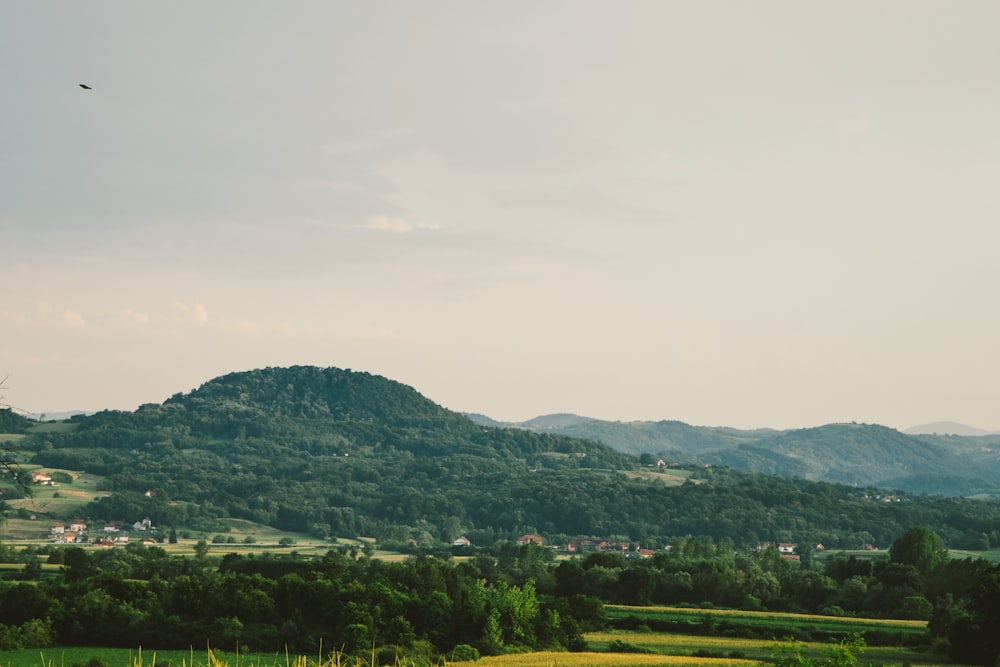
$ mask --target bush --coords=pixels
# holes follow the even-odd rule
[[[614,640],[608,647],[608,652],[623,653],[650,654],[656,654],[654,650],[625,642],[621,640]]]
[[[479,660],[481,656],[477,649],[467,644],[458,644],[453,648],[449,657],[449,661],[454,662],[472,661]]]

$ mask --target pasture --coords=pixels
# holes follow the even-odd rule
[[[867,644],[902,645],[919,645],[926,637],[926,622],[917,620],[879,619],[754,611],[655,606],[641,607],[621,605],[607,605],[605,609],[610,622],[617,629],[638,631],[647,630],[668,631],[683,634],[697,634],[734,637],[748,637],[765,640],[788,637],[806,641],[813,640],[831,642],[855,632],[866,638]]]
[[[779,646],[787,646],[792,640],[806,658],[822,659],[824,652],[844,638],[856,634],[865,639],[866,646],[860,660],[861,664],[940,664],[940,657],[926,651],[927,632],[925,621],[846,617],[734,610],[667,607],[641,607],[609,605],[605,608],[614,631],[586,633],[583,637],[593,651],[621,650],[649,651],[659,655],[747,659],[765,661],[773,657]]]

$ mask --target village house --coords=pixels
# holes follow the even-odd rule
[[[52,485],[52,478],[48,475],[39,471],[33,471],[31,474],[31,479],[34,484],[47,485]]]
[[[453,546],[460,547],[468,547],[472,546],[472,542],[467,537],[463,535],[455,540],[454,539]]]
[[[87,531],[87,526],[86,522],[82,519],[74,519],[70,522],[69,529],[70,531],[76,533],[81,533]]]
[[[148,517],[143,519],[132,524],[132,528],[137,531],[142,531],[151,530],[152,528],[151,520]]]
[[[533,534],[526,534],[517,538],[516,543],[518,546],[522,546],[533,543],[539,546],[544,546],[544,542],[543,538],[537,535]]]

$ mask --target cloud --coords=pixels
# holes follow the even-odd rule
[[[402,218],[391,218],[387,216],[378,215],[370,217],[362,226],[363,228],[389,232],[399,234],[406,234],[415,231],[437,231],[441,229],[441,225],[436,225],[420,222],[414,224]]]
[[[152,321],[152,317],[145,313],[134,311],[130,309],[123,312],[123,319],[129,324],[141,326],[149,325]]]
[[[245,319],[230,323],[227,327],[227,332],[239,335],[253,336],[260,335],[262,332],[259,326],[253,322]]]
[[[200,326],[208,324],[208,316],[206,307],[202,303],[197,303],[191,306],[181,302],[175,302],[172,307],[175,317],[175,322],[193,324]]]
[[[86,320],[81,314],[71,309],[67,308],[63,314],[63,321],[73,327],[81,328],[86,326]]]
[[[27,316],[23,313],[7,311],[0,311],[0,319],[12,323],[17,326],[23,326],[27,324],[28,320]]]

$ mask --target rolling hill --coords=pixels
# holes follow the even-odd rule
[[[45,468],[89,472],[103,477],[99,490],[112,492],[87,506],[86,519],[134,521],[147,516],[155,524],[205,532],[223,532],[233,518],[321,537],[372,536],[385,543],[449,544],[461,534],[480,545],[535,532],[560,541],[576,535],[629,538],[647,544],[663,544],[679,536],[699,535],[751,545],[763,540],[803,538],[851,548],[867,543],[887,545],[908,527],[929,524],[953,544],[972,543],[984,533],[995,532],[1000,510],[996,503],[956,503],[944,498],[905,496],[891,506],[873,501],[876,491],[807,480],[879,466],[893,475],[917,475],[942,464],[941,445],[922,441],[905,466],[893,460],[894,452],[913,443],[890,429],[855,426],[824,427],[804,433],[695,428],[678,422],[661,422],[633,431],[602,423],[600,433],[634,433],[636,443],[670,437],[668,451],[693,450],[682,477],[590,438],[570,437],[561,430],[589,428],[594,422],[563,415],[538,422],[539,430],[488,427],[446,409],[401,383],[363,372],[302,366],[231,373],[132,412],[108,411],[75,416],[59,425],[33,423],[18,441],[19,449]],[[703,465],[712,456],[775,471],[793,470],[800,479]],[[818,462],[839,446],[842,470]],[[848,467],[846,456],[859,458]]]
[[[617,450],[636,455],[646,454],[682,463],[723,465],[743,470],[858,486],[872,486],[913,492],[961,496],[1000,497],[1000,436],[912,435],[875,424],[831,424],[818,427],[785,431],[693,426],[678,421],[638,422],[614,422],[559,414],[556,419],[541,417],[508,426],[599,441]]]

